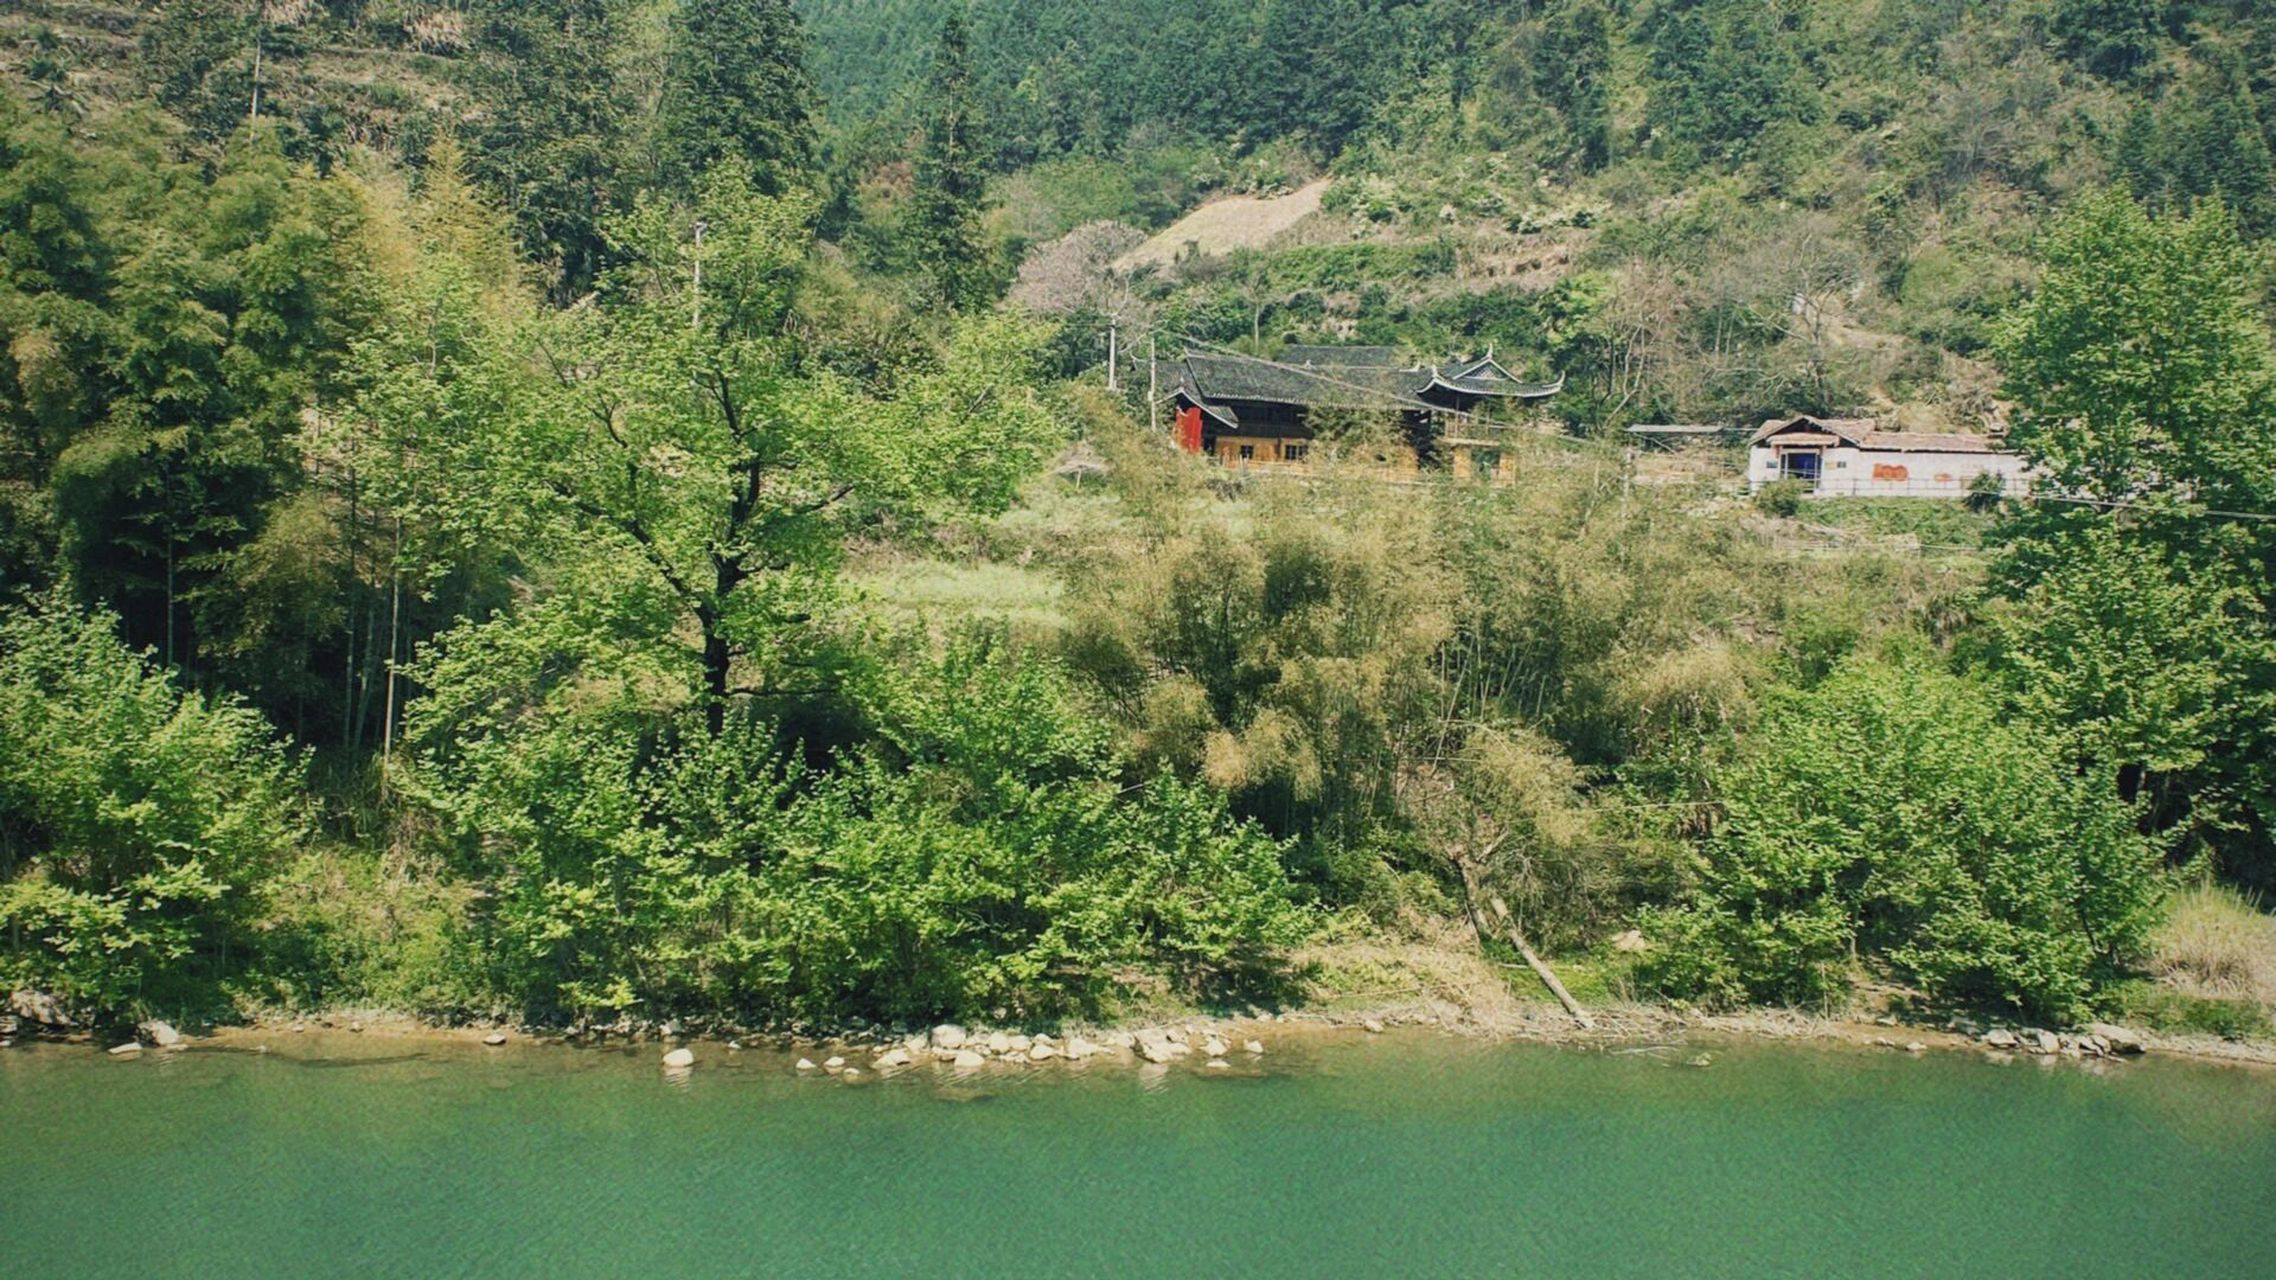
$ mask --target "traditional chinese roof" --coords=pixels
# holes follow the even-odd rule
[[[1188,355],[1184,360],[1179,391],[1188,399],[1228,421],[1238,421],[1213,412],[1229,400],[1320,407],[1429,411],[1434,407],[1414,396],[1415,375],[1412,371],[1354,366],[1297,366],[1248,358]]]
[[[1557,395],[1565,387],[1562,376],[1551,382],[1543,383],[1523,382],[1508,375],[1499,365],[1489,359],[1469,366],[1472,372],[1460,373],[1449,370],[1432,370],[1430,378],[1417,389],[1417,394],[1434,387],[1441,388],[1465,395],[1490,398],[1538,399]]]
[[[1371,361],[1395,360],[1389,347],[1293,347],[1289,350],[1315,358],[1302,362],[1272,361],[1240,356],[1187,355],[1181,363],[1180,394],[1221,421],[1237,425],[1238,415],[1226,402],[1276,403],[1309,407],[1435,411],[1447,407],[1429,399],[1434,390],[1472,398],[1537,399],[1557,394],[1565,386],[1562,378],[1546,383],[1527,383],[1514,378],[1490,356],[1441,366],[1406,368]],[[1337,356],[1335,363],[1318,357]]]

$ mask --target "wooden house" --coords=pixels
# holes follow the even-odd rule
[[[1290,346],[1274,362],[1247,356],[1187,354],[1181,359],[1173,392],[1176,441],[1182,448],[1236,465],[1302,464],[1311,458],[1320,417],[1329,413],[1380,417],[1397,438],[1395,465],[1405,468],[1446,464],[1458,474],[1502,474],[1506,468],[1490,425],[1535,425],[1547,400],[1562,390],[1563,382],[1533,383],[1515,378],[1491,356],[1412,366],[1387,347]]]

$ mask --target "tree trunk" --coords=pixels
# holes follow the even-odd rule
[[[727,640],[719,631],[717,619],[706,609],[698,612],[703,634],[703,666],[705,690],[705,720],[708,735],[717,739],[724,731],[732,662],[732,652]]]
[[[1458,866],[1464,879],[1466,906],[1474,927],[1483,941],[1491,935],[1484,914],[1478,905],[1479,899],[1485,896],[1499,917],[1510,943],[1578,1025],[1585,1029],[1594,1029],[1593,1019],[1577,1003],[1552,970],[1526,942],[1501,896],[1483,894],[1476,871],[1467,859],[1458,859]]]

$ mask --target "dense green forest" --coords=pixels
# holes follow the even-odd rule
[[[1347,980],[1336,948],[1364,939],[1464,946],[1464,868],[1505,896],[1533,938],[1621,995],[1838,1007],[1868,984],[1918,1005],[2060,1021],[2106,1012],[2240,1034],[2269,1031],[2276,950],[2251,896],[2276,886],[2276,356],[2267,247],[2276,228],[2276,24],[2249,3],[2059,0],[1055,3],[645,0],[27,3],[0,26],[0,983],[47,988],[89,1017],[381,1005],[437,1018],[753,1023],[1096,1014],[1150,1002],[1296,999]],[[1300,483],[1247,483],[1166,446],[1138,364],[1103,388],[1109,316],[1128,341],[1270,354],[1291,340],[1478,351],[1566,378],[1557,433],[1517,442],[1519,484],[1391,486],[1325,465]],[[1709,467],[1681,483],[1644,483],[1617,430],[1636,421],[1746,422],[1802,410],[2007,432],[2052,496],[1886,505],[1742,499]],[[1318,211],[1270,242],[1114,264],[1201,202],[1321,185]]]

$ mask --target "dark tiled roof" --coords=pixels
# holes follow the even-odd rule
[[[1388,346],[1349,346],[1302,344],[1290,344],[1283,349],[1278,362],[1285,364],[1393,369],[1404,364],[1397,348]]]
[[[1428,373],[1359,366],[1298,366],[1245,358],[1188,355],[1185,359],[1181,390],[1198,402],[1250,401],[1324,407],[1425,410],[1433,408],[1413,394],[1429,381]]]

